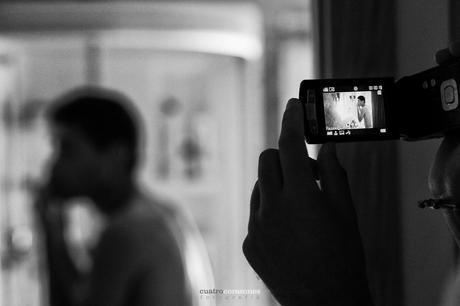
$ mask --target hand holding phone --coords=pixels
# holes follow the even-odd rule
[[[261,153],[259,161],[258,180],[253,190],[250,202],[250,216],[247,236],[243,245],[243,251],[248,261],[277,299],[283,306],[312,305],[321,305],[368,306],[372,305],[366,274],[363,251],[346,174],[338,161],[333,143],[323,146],[319,154],[317,163],[309,158],[303,135],[304,126],[302,106],[298,100],[294,99],[289,101],[284,114],[278,150],[270,149]],[[316,185],[317,171],[321,182],[321,189]]]

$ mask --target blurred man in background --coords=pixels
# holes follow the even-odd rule
[[[107,306],[117,305],[180,306],[192,305],[191,288],[185,260],[186,238],[183,227],[185,223],[180,220],[176,211],[145,194],[136,183],[135,170],[139,155],[140,133],[137,118],[129,100],[118,92],[99,88],[78,88],[54,101],[48,115],[54,146],[54,157],[50,164],[49,178],[37,196],[36,203],[45,236],[49,274],[50,300],[52,306],[63,305],[72,306],[76,305]],[[92,268],[86,275],[79,271],[71,259],[64,237],[66,223],[64,211],[69,200],[82,197],[89,199],[108,221],[93,252]]]

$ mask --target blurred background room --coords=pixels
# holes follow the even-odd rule
[[[217,305],[277,305],[244,257],[240,246],[246,234],[251,189],[257,177],[258,155],[265,147],[277,147],[282,112],[288,99],[298,95],[300,80],[318,77],[349,77],[404,76],[434,66],[433,55],[436,50],[446,47],[449,40],[458,36],[459,28],[453,17],[460,7],[455,0],[321,1],[317,0],[121,1],[10,1],[2,0],[0,6],[0,306],[48,306],[46,275],[40,237],[32,210],[32,188],[40,179],[51,149],[42,114],[49,102],[58,95],[78,85],[91,84],[118,89],[130,97],[140,111],[146,130],[144,137],[145,149],[138,175],[140,181],[158,196],[177,206],[197,224],[211,264],[214,289],[259,290],[257,294],[211,295]],[[377,305],[433,306],[439,303],[443,286],[455,263],[454,245],[440,214],[416,209],[416,201],[429,196],[426,177],[439,140],[418,143],[384,142],[340,145],[340,157],[349,175],[365,246],[370,283]],[[101,223],[96,214],[77,202],[69,213],[68,243],[80,264],[85,265],[85,249],[95,241]],[[315,157],[318,147],[309,146],[310,153]]]
[[[249,194],[256,177],[258,153],[265,145],[266,133],[265,122],[270,122],[272,138],[278,133],[280,103],[278,92],[285,97],[296,96],[301,77],[313,77],[311,5],[308,1],[201,1],[33,1],[28,2],[8,1],[0,3],[0,52],[1,132],[0,247],[2,262],[0,278],[0,305],[29,306],[47,305],[46,273],[39,235],[32,211],[32,187],[41,177],[50,149],[43,111],[51,99],[76,86],[84,84],[99,85],[120,90],[130,97],[140,111],[146,130],[144,137],[145,149],[138,179],[159,197],[177,206],[194,220],[199,229],[211,263],[214,287],[200,289],[253,289],[261,292],[250,296],[203,296],[214,300],[219,305],[265,305],[272,303],[268,292],[247,263],[240,248],[247,228]],[[93,244],[100,225],[96,213],[77,203],[69,213],[68,243],[76,260],[84,264],[85,246]],[[269,105],[265,103],[267,94],[273,96]]]

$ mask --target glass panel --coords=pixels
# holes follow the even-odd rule
[[[244,161],[242,154],[243,99],[244,63],[236,58],[183,52],[160,52],[134,51],[126,49],[109,49],[101,51],[101,84],[120,89],[128,94],[136,103],[141,112],[142,119],[146,126],[146,151],[144,164],[141,168],[141,176],[147,185],[161,195],[171,200],[192,215],[200,230],[211,258],[215,280],[215,288],[232,289],[236,288],[247,289],[245,277],[249,267],[242,255],[241,248],[246,220],[240,220],[239,215],[242,210],[247,210],[247,200],[242,198],[241,189],[247,187],[241,184],[242,168]]]
[[[243,167],[256,161],[247,161],[247,152],[259,151],[257,144],[262,142],[258,128],[251,126],[250,120],[260,116],[245,112],[258,110],[256,98],[251,106],[246,105],[247,92],[255,93],[257,89],[248,90],[247,84],[258,84],[258,69],[251,70],[246,61],[234,57],[190,52],[111,48],[100,44],[92,36],[72,35],[47,37],[25,37],[17,40],[24,56],[20,63],[22,95],[13,104],[18,114],[14,126],[2,140],[10,142],[1,148],[4,159],[12,159],[8,163],[12,178],[15,191],[2,190],[1,196],[7,200],[1,215],[9,217],[2,222],[2,232],[26,242],[29,236],[36,242],[40,238],[32,221],[31,192],[38,179],[50,152],[44,122],[40,120],[43,111],[49,100],[68,89],[88,81],[120,90],[130,96],[138,107],[146,129],[144,158],[139,175],[143,183],[160,197],[177,206],[196,223],[202,236],[204,248],[210,259],[215,289],[262,289],[264,285],[258,280],[243,256],[241,248],[247,224],[249,178],[255,176],[255,164],[248,170]],[[17,269],[2,273],[4,292],[2,298],[5,305],[46,305],[46,284],[40,271],[43,266],[38,264],[40,252],[36,248],[32,252],[34,261],[22,261]],[[70,228],[67,234],[72,253],[80,267],[86,266],[84,250],[86,246],[94,242],[100,220],[80,205],[70,211]],[[232,296],[202,295],[205,304],[232,305]],[[266,291],[262,290],[260,294],[243,298],[242,305],[265,305]],[[257,141],[250,141],[252,135],[257,135]]]
[[[42,259],[39,244],[40,235],[34,221],[31,194],[41,172],[44,162],[50,151],[41,114],[47,101],[59,93],[82,82],[84,78],[83,71],[82,39],[62,38],[11,40],[15,50],[14,55],[8,55],[0,62],[0,102],[2,131],[0,151],[1,162],[1,226],[2,292],[0,296],[2,305],[27,306],[44,305],[46,302],[42,293],[45,288],[40,270],[43,266],[39,264]]]

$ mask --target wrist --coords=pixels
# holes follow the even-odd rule
[[[303,284],[289,287],[283,286],[275,288],[269,288],[272,293],[282,306],[315,306],[319,305],[326,306],[374,306],[367,282],[363,282],[365,283],[357,284],[352,288],[348,286],[333,288],[315,288],[311,285]]]
[[[324,291],[324,292],[305,290],[300,290],[285,292],[273,292],[274,295],[278,302],[283,306],[315,306],[319,305],[326,306],[372,306],[374,305],[367,288],[361,292],[353,294],[349,293],[340,293],[332,291]]]

